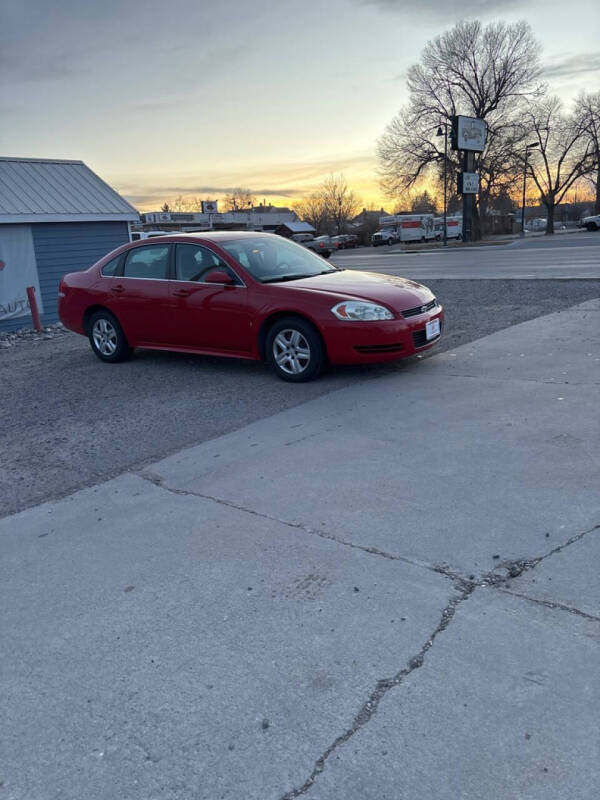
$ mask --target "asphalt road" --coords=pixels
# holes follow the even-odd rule
[[[545,237],[517,240],[505,245],[485,245],[474,247],[452,247],[433,250],[407,250],[405,246],[370,248],[343,251],[332,255],[331,262],[350,269],[374,270],[403,275],[422,281],[435,278],[462,279],[478,278],[511,279],[547,279],[600,278],[600,233],[579,232],[549,239]]]
[[[0,433],[0,517],[47,499],[57,497],[191,445],[196,444],[355,382],[376,379],[405,368],[403,362],[365,368],[337,368],[313,383],[297,385],[283,383],[261,363],[139,350],[130,362],[108,366],[95,359],[85,338],[70,333],[58,339],[23,344],[0,352],[0,401],[4,418]],[[432,280],[428,283],[445,306],[447,324],[444,339],[429,355],[466,343],[513,324],[561,309],[600,295],[600,281]]]

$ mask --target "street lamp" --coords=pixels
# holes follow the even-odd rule
[[[539,142],[534,142],[526,145],[525,152],[524,168],[523,185],[522,208],[521,231],[520,236],[524,238],[525,232],[525,206],[526,184],[527,171],[528,159],[528,153],[530,149],[536,148],[539,146]]]
[[[447,246],[447,127],[448,123],[445,121],[443,124],[444,129],[442,133],[442,124],[438,127],[437,134],[438,137],[444,135],[444,193],[443,216],[443,247]]]

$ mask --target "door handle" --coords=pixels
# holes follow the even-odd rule
[[[125,287],[121,285],[116,285],[111,287],[111,291],[117,293],[122,293],[125,291]]]
[[[189,295],[190,294],[189,290],[184,289],[180,289],[173,292],[173,295],[179,297],[185,297]]]

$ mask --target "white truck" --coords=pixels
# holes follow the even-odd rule
[[[413,215],[394,215],[384,216],[379,218],[380,229],[372,237],[373,246],[384,244],[390,245],[396,242],[426,241],[435,239],[434,216],[430,214],[417,214]]]
[[[446,234],[447,240],[454,239],[462,239],[462,215],[453,215],[446,218]],[[443,217],[437,217],[434,221],[435,238],[439,241],[443,239],[443,230],[444,224]]]
[[[589,231],[595,231],[600,230],[600,215],[594,215],[585,217],[581,221],[581,227],[585,227]]]

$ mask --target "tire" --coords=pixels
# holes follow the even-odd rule
[[[598,225],[594,222],[590,222],[586,224],[586,227],[589,232],[592,232],[598,230]]]
[[[130,357],[132,351],[117,319],[112,313],[106,310],[101,310],[94,313],[91,317],[88,324],[88,337],[93,351],[100,360],[110,363],[116,363],[125,360]]]
[[[299,317],[285,317],[275,322],[269,331],[266,340],[266,360],[280,378],[290,382],[305,382],[315,379],[321,372],[325,363],[325,351],[320,336],[312,324]],[[298,352],[303,353],[299,358]]]
[[[388,246],[391,246],[393,243],[393,241],[390,237],[387,241]]]

